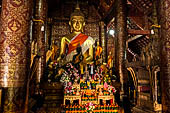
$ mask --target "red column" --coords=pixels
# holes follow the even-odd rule
[[[12,0],[2,0],[1,25],[2,24],[0,31],[1,35],[0,40],[0,85],[3,89],[3,98],[2,96],[3,102],[2,101],[3,107],[3,112],[6,113],[11,113],[11,112],[15,113],[21,112],[21,110],[24,104],[24,91],[25,87],[24,87],[27,80],[29,68],[30,51],[29,34],[31,15],[31,11],[32,1],[30,0],[16,0],[18,1]]]
[[[126,0],[117,0],[116,5],[116,11],[115,24],[115,28],[116,32],[115,33],[116,39],[115,43],[116,45],[115,52],[116,50],[115,55],[115,64],[118,76],[120,77],[121,88],[121,92],[122,94],[125,93],[125,89],[127,88],[125,84],[126,84],[127,80],[127,70],[125,66],[126,62],[125,53],[126,55],[126,43],[127,31],[126,33],[127,24],[125,8],[126,6]]]
[[[169,113],[170,111],[170,15],[170,0],[160,0],[159,7],[160,20],[161,30],[160,34],[161,42],[161,50],[160,58],[161,62],[160,64],[161,80],[162,99],[163,113]]]

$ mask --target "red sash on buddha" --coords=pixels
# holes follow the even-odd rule
[[[68,46],[69,50],[68,48],[68,53],[66,57],[67,62],[68,61],[71,61],[73,57],[74,54],[75,56],[76,49],[79,44],[80,44],[80,45],[82,49],[82,54],[84,54],[94,43],[94,41],[92,37],[85,35],[81,33],[79,34],[78,34],[75,36],[73,38],[69,44]]]
[[[79,34],[72,39],[69,45],[69,47],[68,54],[75,50],[77,47],[79,43],[80,45],[80,46],[85,42],[88,37],[88,36],[81,33]]]

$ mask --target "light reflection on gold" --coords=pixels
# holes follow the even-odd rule
[[[5,70],[4,77],[4,81],[3,79],[4,83],[4,87],[7,87],[8,85],[8,83],[7,78],[9,70],[8,72],[8,66],[5,66],[4,69]]]
[[[1,103],[2,93],[2,89],[0,89],[0,109],[1,107]]]
[[[37,81],[37,83],[40,83],[42,73],[42,69],[41,65],[42,63],[42,59],[40,57],[38,64],[39,65],[38,68]]]

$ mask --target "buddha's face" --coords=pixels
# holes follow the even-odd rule
[[[69,24],[70,24],[72,31],[72,32],[76,31],[74,32],[82,32],[83,30],[84,24],[85,26],[84,17],[80,16],[73,16]]]

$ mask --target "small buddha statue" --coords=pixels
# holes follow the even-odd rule
[[[52,42],[52,56],[51,57],[52,61],[56,60],[57,56],[58,48],[59,50],[57,43],[56,39],[55,41],[54,39]]]
[[[93,38],[82,33],[83,32],[83,28],[85,25],[85,20],[84,15],[80,10],[78,3],[74,11],[71,15],[70,19],[69,24],[71,28],[71,34],[69,34],[65,36],[61,39],[61,46],[60,55],[58,59],[58,61],[59,61],[64,58],[62,56],[66,57],[66,63],[72,61],[73,57],[76,53],[76,48],[80,45],[82,49],[82,53],[84,57],[83,62],[88,63],[86,62],[90,62],[93,58],[93,46],[94,42]]]
[[[100,58],[101,58],[102,48],[99,44],[99,40],[98,42],[97,40],[96,45],[95,58],[96,60]]]
[[[102,47],[99,45],[99,41],[97,41],[95,47],[96,45],[95,50],[95,55],[94,60],[96,65],[100,64],[102,61]]]
[[[108,59],[107,63],[110,69],[113,67],[113,58],[111,52],[109,52]]]
[[[47,51],[46,56],[46,62],[50,61],[49,60],[53,62],[56,62],[57,60],[59,50],[59,46],[57,44],[57,40],[53,40],[52,42],[51,49]]]

